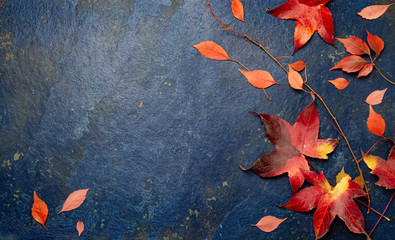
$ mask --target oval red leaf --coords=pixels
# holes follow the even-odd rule
[[[86,195],[89,190],[90,189],[80,189],[82,190],[77,190],[71,193],[66,200],[63,205],[62,210],[57,214],[59,214],[66,211],[70,211],[79,207],[84,201],[86,197]]]
[[[370,20],[376,19],[383,15],[391,5],[395,4],[393,3],[394,4],[384,5],[373,5],[366,7],[359,12],[358,15],[359,15],[363,18]]]
[[[275,81],[269,72],[260,70],[248,71],[244,71],[240,69],[239,70],[247,79],[250,84],[255,87],[258,88],[262,89],[267,88],[275,84],[280,84],[276,82]]]
[[[369,116],[367,120],[367,125],[370,132],[378,136],[383,136],[383,135],[385,131],[385,121],[380,114],[377,114],[373,109],[371,105],[368,107],[370,108],[369,112]]]
[[[353,36],[346,39],[338,38],[336,38],[336,39],[343,43],[343,44],[346,49],[346,51],[352,54],[358,55],[362,55],[366,54],[370,55],[370,50],[366,43],[361,39]]]
[[[302,61],[298,61],[294,63],[289,65],[295,70],[299,72],[303,70],[306,66],[306,63]]]
[[[78,236],[80,236],[84,230],[84,223],[80,220],[79,219],[76,225],[76,228],[78,232]]]
[[[366,65],[368,61],[367,61],[361,57],[356,55],[352,55],[342,59],[339,63],[330,69],[330,70],[337,69],[341,69],[346,72],[348,73],[352,72],[356,72],[360,70]]]
[[[373,92],[366,98],[365,102],[370,105],[377,105],[381,103],[385,93],[387,89],[387,88],[383,90],[377,90]]]
[[[360,77],[366,76],[370,74],[373,69],[373,64],[369,63],[365,65],[359,72],[357,77],[359,78]]]
[[[297,90],[303,90],[303,80],[300,74],[296,71],[290,66],[289,68],[288,77],[288,81],[291,87]]]
[[[228,55],[224,49],[220,46],[214,42],[210,41],[205,41],[207,42],[202,42],[196,45],[193,45],[193,47],[197,49],[201,54],[207,58],[217,60],[232,60]]]
[[[48,215],[48,209],[46,203],[38,197],[35,191],[34,192],[34,201],[31,211],[32,209],[32,217],[38,222],[48,231],[48,230],[45,225]]]
[[[341,90],[345,89],[348,85],[350,81],[347,80],[343,78],[338,78],[334,80],[328,80],[330,83],[334,85],[337,89]]]
[[[242,21],[245,22],[244,17],[244,9],[242,3],[241,4],[240,0],[232,0],[232,12],[235,18],[237,18],[237,19]]]
[[[376,55],[374,59],[376,59],[380,54],[384,47],[384,41],[379,37],[375,35],[370,34],[366,29],[367,35],[367,40],[369,45],[375,53]]]
[[[276,229],[277,229],[279,225],[287,219],[288,218],[280,219],[273,216],[268,215],[268,216],[263,217],[256,225],[252,225],[257,227],[261,230],[265,232],[271,232]]]

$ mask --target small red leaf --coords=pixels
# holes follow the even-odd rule
[[[278,228],[279,225],[287,219],[288,218],[280,219],[273,216],[268,215],[268,216],[263,217],[256,225],[252,225],[257,227],[261,230],[265,232],[271,232]]]
[[[66,200],[63,205],[62,210],[57,214],[59,214],[63,212],[70,211],[79,207],[84,201],[86,197],[86,195],[89,190],[90,189],[80,189],[82,190],[77,190],[71,193]]]
[[[201,54],[207,58],[217,60],[232,60],[228,55],[224,49],[220,46],[214,42],[210,41],[205,41],[207,42],[202,42],[196,45],[193,45],[193,47],[197,49]]]
[[[37,195],[35,191],[34,192],[34,201],[31,211],[32,209],[32,217],[38,222],[48,231],[48,230],[45,225],[48,215],[48,209],[46,203],[40,199]]]
[[[289,65],[295,70],[299,72],[303,70],[306,66],[306,63],[302,61],[298,61],[294,63]]]
[[[377,105],[381,103],[385,93],[387,89],[387,88],[383,90],[377,90],[373,92],[366,98],[365,102],[370,105]]]
[[[366,76],[370,74],[373,69],[373,64],[369,63],[365,65],[359,72],[357,77],[359,78],[360,77]]]
[[[358,15],[359,15],[363,18],[370,20],[376,19],[383,15],[392,4],[388,4],[390,5],[373,5],[366,7],[359,12]]]
[[[336,38],[336,39],[343,43],[345,48],[346,48],[346,51],[352,54],[358,55],[362,55],[366,54],[370,55],[370,50],[366,43],[361,39],[353,36],[346,39],[338,38]]]
[[[363,68],[367,63],[369,61],[367,61],[361,57],[356,55],[352,55],[342,59],[339,63],[330,69],[330,70],[337,69],[341,69],[346,72],[350,73],[351,72],[356,72]]]
[[[379,157],[371,155],[368,155],[363,158],[367,166],[372,170],[371,173],[376,175],[379,177],[379,181],[375,183],[377,184],[377,185],[385,187],[387,189],[394,189],[395,187],[395,144],[390,151],[388,158],[386,161],[383,159]]]
[[[247,79],[250,84],[255,87],[258,88],[262,89],[267,88],[275,84],[280,84],[276,82],[275,81],[269,72],[260,70],[248,71],[244,71],[240,69],[239,70]]]
[[[347,80],[343,78],[338,78],[334,80],[327,80],[331,83],[338,89],[341,90],[345,89],[348,85],[350,81]]]
[[[242,3],[241,4],[240,0],[232,0],[232,12],[235,18],[237,18],[237,19],[242,21],[245,22],[244,17],[244,9]]]
[[[288,80],[291,87],[297,90],[303,90],[303,80],[300,74],[296,71],[290,66],[289,69],[288,76]]]
[[[377,59],[384,47],[384,41],[379,37],[375,35],[370,34],[366,29],[367,35],[367,40],[370,47],[374,51],[376,55],[374,59]]]
[[[84,230],[84,223],[80,220],[79,219],[76,225],[76,228],[78,232],[78,236],[80,236]]]
[[[385,121],[380,114],[377,114],[373,109],[371,105],[369,107],[369,116],[367,120],[367,125],[370,132],[378,136],[383,136],[383,135],[385,131]]]

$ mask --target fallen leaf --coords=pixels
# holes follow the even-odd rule
[[[342,90],[346,88],[350,82],[347,80],[343,78],[338,78],[334,80],[328,80],[330,83],[334,85],[337,89]]]
[[[367,120],[367,125],[370,132],[374,134],[382,137],[385,131],[385,121],[380,114],[377,114],[373,109],[371,105],[369,105],[369,116]]]
[[[366,54],[370,55],[370,50],[366,43],[361,39],[353,36],[346,39],[338,38],[336,38],[336,39],[343,43],[343,44],[346,49],[346,51],[352,54],[358,55],[362,55]]]
[[[314,229],[317,240],[322,237],[328,232],[330,225],[336,216],[339,216],[346,224],[350,231],[367,235],[364,229],[364,217],[353,199],[359,197],[366,195],[358,183],[352,181],[348,174],[341,174],[342,178],[337,179],[337,185],[334,187],[331,186],[321,171],[319,175],[309,171],[302,170],[305,179],[313,185],[312,187],[304,188],[293,194],[289,202],[282,206],[284,208],[299,212],[307,212],[317,207],[317,208],[313,216]]]
[[[355,55],[351,55],[342,59],[339,63],[330,69],[330,71],[334,69],[341,69],[346,72],[348,73],[352,72],[356,72],[362,69],[368,62],[368,61],[359,56]]]
[[[196,45],[193,45],[193,47],[197,49],[201,54],[207,58],[217,60],[232,60],[228,55],[224,49],[220,46],[214,42],[210,41],[205,41],[207,42],[202,42]]]
[[[300,74],[296,71],[289,65],[290,66],[289,68],[288,77],[288,81],[291,87],[297,90],[303,90],[303,80]]]
[[[385,93],[387,89],[387,88],[383,90],[377,90],[373,92],[366,98],[365,102],[370,105],[377,105],[381,103]]]
[[[48,231],[48,230],[45,225],[48,215],[48,209],[46,203],[39,198],[36,193],[36,191],[34,191],[34,201],[31,211],[32,209],[32,217],[39,223]]]
[[[260,219],[258,223],[255,225],[251,225],[257,227],[261,230],[265,232],[271,232],[278,228],[279,225],[287,219],[288,218],[280,219],[279,218],[272,216],[268,215]]]
[[[366,76],[370,74],[373,69],[373,64],[369,63],[365,65],[359,72],[357,77],[359,78],[360,77]]]
[[[266,10],[275,17],[283,19],[295,19],[296,23],[294,35],[295,52],[306,43],[317,30],[322,39],[329,44],[334,45],[333,41],[334,33],[334,28],[332,16],[328,8],[323,6],[331,0],[317,0],[313,1],[307,0],[290,0],[277,7],[272,10]]]
[[[244,17],[244,9],[242,3],[241,4],[240,0],[232,0],[232,12],[235,18],[237,18],[237,19],[242,21],[245,22]]]
[[[86,195],[89,190],[90,189],[80,189],[82,190],[77,190],[71,193],[65,201],[63,205],[62,209],[58,214],[62,213],[63,212],[70,211],[79,207],[84,201],[86,197]]]
[[[394,189],[395,187],[395,145],[394,145],[389,153],[387,161],[379,157],[371,155],[368,155],[363,158],[367,166],[372,170],[371,173],[376,175],[380,178],[379,179],[375,184],[386,188],[387,189]]]
[[[269,72],[260,70],[248,71],[244,71],[240,69],[239,70],[247,79],[250,84],[255,87],[258,88],[262,89],[267,88],[275,84],[280,84],[276,82],[275,81]]]
[[[384,41],[379,37],[375,35],[370,34],[366,29],[367,35],[367,41],[370,47],[375,53],[376,54],[374,59],[377,59],[380,54],[384,48]]]
[[[243,170],[252,172],[262,177],[272,177],[287,173],[290,181],[293,192],[300,188],[304,181],[304,177],[301,170],[310,170],[305,156],[314,158],[327,159],[327,154],[331,153],[338,144],[338,140],[332,139],[323,140],[318,138],[319,128],[320,123],[318,113],[314,102],[306,107],[299,115],[293,126],[281,118],[273,115],[254,113],[259,115],[265,126],[266,130],[266,136],[276,148],[277,150],[263,155],[255,162],[251,168]]]
[[[289,65],[295,70],[299,72],[303,70],[306,66],[306,63],[302,61],[298,61],[294,63]]]
[[[84,230],[84,223],[80,220],[79,219],[76,225],[76,228],[78,232],[78,236],[82,236],[81,235]]]
[[[390,6],[391,6],[395,3],[387,5],[373,5],[366,7],[359,12],[358,13],[361,17],[370,20],[376,19],[378,18],[384,14]]]

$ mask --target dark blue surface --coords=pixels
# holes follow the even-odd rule
[[[255,111],[279,116],[293,123],[300,111],[310,103],[311,96],[289,89],[286,74],[256,46],[229,32],[214,30],[222,27],[213,19],[204,0],[118,0],[52,0],[0,0],[0,239],[78,239],[74,224],[80,219],[86,224],[82,239],[314,239],[312,213],[298,213],[278,208],[275,204],[285,204],[289,199],[291,191],[287,176],[265,179],[241,171],[238,166],[249,167],[261,155],[274,149],[265,136],[264,127],[258,118],[247,111]],[[336,48],[325,43],[317,34],[292,57],[294,22],[275,18],[265,12],[266,7],[272,9],[285,1],[243,1],[247,24],[236,20],[231,15],[230,1],[213,1],[213,9],[224,22],[258,40],[275,56],[291,56],[279,60],[284,64],[303,59],[308,65],[308,80],[311,86],[324,97],[338,119],[358,157],[360,147],[365,151],[379,139],[367,130],[368,106],[362,101],[374,90],[389,88],[382,104],[374,107],[387,121],[386,136],[394,138],[394,88],[374,71],[366,78],[356,79],[357,75],[328,70],[347,54],[342,44],[335,40]],[[363,7],[374,4],[387,4],[392,1],[333,1],[326,4],[333,15],[336,37],[356,36],[366,40],[365,29],[384,40],[385,48],[376,63],[385,75],[394,81],[395,75],[393,66],[395,42],[393,8],[377,20],[367,21],[356,15]],[[215,41],[227,50],[230,56],[241,61],[250,68],[268,70],[282,86],[273,86],[267,90],[273,101],[268,102],[262,91],[249,85],[234,63],[209,60],[201,56],[191,45],[207,40]],[[357,170],[343,139],[328,161],[311,160],[333,182],[342,165],[353,178],[357,175]],[[371,196],[373,208],[383,211],[392,193],[374,184],[378,178],[369,174],[367,167],[362,164]],[[50,211],[47,223],[48,232],[31,217],[34,190],[46,202]],[[76,210],[57,215],[69,193],[80,188],[90,188],[85,202]],[[267,214],[289,219],[270,235],[250,226]],[[340,219],[336,219],[324,239],[367,239],[363,236],[351,233]],[[393,203],[386,214],[393,222],[381,221],[372,239],[392,239],[394,234],[395,207]],[[338,138],[338,134],[324,118],[331,119],[319,101],[317,105],[321,121],[320,138]],[[326,81],[343,76],[352,81],[345,90],[339,91]],[[386,158],[392,145],[382,141],[371,153]],[[369,232],[379,217],[373,213],[366,215],[366,208],[359,206],[365,215],[366,228]]]

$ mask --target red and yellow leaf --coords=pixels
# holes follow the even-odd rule
[[[79,219],[76,225],[76,228],[78,232],[78,236],[82,236],[81,235],[84,230],[84,223],[80,220]]]
[[[357,77],[359,78],[360,77],[366,76],[370,74],[373,69],[373,64],[369,63],[365,65],[359,72]]]
[[[331,153],[338,144],[338,140],[332,139],[328,139],[324,140],[318,139],[319,125],[319,118],[317,110],[313,102],[304,109],[299,115],[293,126],[281,118],[273,115],[263,114],[258,114],[265,126],[266,130],[266,136],[276,148],[277,150],[263,155],[254,163],[252,167],[246,170],[254,173],[262,177],[272,177],[287,173],[294,193],[304,182],[303,170],[309,171],[309,167],[305,156],[314,158],[327,159],[327,154]]]
[[[372,170],[371,173],[376,175],[380,178],[379,179],[376,183],[378,185],[386,188],[387,189],[395,189],[395,145],[394,145],[389,153],[387,161],[379,157],[371,155],[368,155],[363,158],[367,166]]]
[[[275,84],[280,84],[276,82],[275,81],[269,72],[260,70],[248,71],[244,71],[240,69],[239,70],[247,79],[250,84],[255,87],[260,89],[264,89],[269,87]]]
[[[279,218],[272,216],[269,215],[262,218],[261,218],[257,224],[253,225],[254,226],[258,227],[261,231],[267,232],[271,232],[278,228],[279,225],[287,219],[288,218],[280,219]]]
[[[63,205],[62,210],[57,214],[61,214],[60,213],[73,210],[79,207],[84,201],[86,197],[86,195],[89,190],[90,189],[80,189],[82,190],[77,190],[71,193],[65,201]]]
[[[196,45],[193,45],[193,47],[197,49],[201,54],[207,58],[217,60],[232,60],[228,55],[224,49],[220,46],[214,42],[210,41],[205,41],[207,42],[202,42]]]
[[[346,88],[350,82],[350,81],[347,80],[343,78],[338,78],[334,80],[328,80],[330,83],[334,85],[337,89],[342,90]]]
[[[239,1],[241,0],[232,0],[232,12],[235,18],[244,22],[245,22],[244,17],[244,11],[243,4]]]
[[[346,49],[346,51],[352,54],[358,55],[362,55],[366,54],[370,55],[370,50],[366,43],[361,39],[353,36],[346,39],[338,38],[336,38],[336,39],[343,43],[343,44]]]
[[[334,33],[334,26],[332,16],[328,8],[323,6],[331,0],[318,0],[314,1],[304,0],[290,0],[271,10],[266,11],[275,17],[283,19],[295,19],[296,23],[294,35],[295,52],[307,42],[311,37],[316,30],[324,41],[329,44],[334,45],[333,41]]]
[[[298,61],[292,64],[289,64],[293,69],[299,72],[303,70],[306,66],[306,63],[302,61]]]
[[[48,209],[46,203],[38,197],[35,191],[34,192],[34,201],[31,211],[32,209],[32,217],[39,223],[48,231],[48,230],[45,225],[48,215]]]
[[[379,37],[375,35],[370,34],[366,29],[367,35],[367,40],[370,47],[375,53],[376,54],[374,59],[377,59],[380,54],[384,48],[384,41]]]
[[[370,20],[376,19],[383,15],[391,5],[395,4],[393,3],[394,4],[384,5],[373,5],[366,7],[359,12],[358,11],[358,15],[359,15],[363,18]]]
[[[346,224],[350,231],[367,235],[364,229],[364,218],[358,207],[354,202],[354,198],[360,197],[366,195],[358,183],[351,180],[350,176],[344,173],[339,175],[337,179],[338,183],[335,187],[331,186],[321,171],[319,175],[309,171],[302,170],[304,176],[313,186],[299,190],[291,198],[283,207],[298,212],[307,212],[317,207],[317,208],[313,216],[314,229],[317,240],[318,239],[324,236],[329,230],[330,225],[336,216],[339,216]]]
[[[339,63],[330,69],[330,70],[337,69],[341,69],[346,72],[348,73],[352,72],[356,72],[362,69],[368,62],[368,61],[359,56],[355,55],[351,55],[342,59]]]
[[[290,66],[289,68],[288,77],[288,81],[291,87],[297,90],[303,90],[303,80],[300,74],[296,71]]]
[[[385,93],[387,89],[387,88],[383,90],[377,90],[373,92],[366,98],[365,102],[370,105],[377,105],[381,103]]]
[[[369,107],[369,116],[367,120],[367,125],[370,132],[374,134],[382,137],[385,131],[385,121],[380,114],[377,114],[373,109],[371,105]]]

